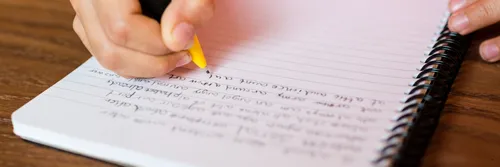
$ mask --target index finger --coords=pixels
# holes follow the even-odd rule
[[[164,44],[161,33],[161,26],[157,21],[142,14],[141,7],[138,0],[94,0],[93,3],[100,22],[105,33],[110,40],[117,45],[145,53],[155,55],[164,55],[171,52],[169,48]]]

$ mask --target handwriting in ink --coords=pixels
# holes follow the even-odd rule
[[[163,121],[154,120],[150,119],[142,118],[135,118],[132,120],[134,123],[143,124],[154,125],[167,126],[167,123]]]
[[[252,100],[249,98],[244,97],[239,95],[224,95],[222,98],[222,99],[227,100],[231,100],[241,102],[250,103]]]
[[[259,90],[245,88],[232,86],[228,85],[226,85],[226,90],[231,90],[235,91],[244,92],[258,94],[263,95],[267,95],[267,92]]]
[[[173,79],[182,81],[186,80],[186,78],[181,76],[173,75],[170,74],[168,78],[169,79]]]
[[[373,99],[372,102],[372,106],[379,105],[383,105],[386,103],[384,101],[378,100]]]
[[[95,74],[106,76],[109,77],[118,78],[122,78],[118,75],[113,73],[104,72],[96,69],[92,69],[88,71]]]
[[[236,136],[233,140],[233,142],[242,144],[246,144],[257,147],[263,147],[267,146],[267,143],[264,141],[258,139],[244,138],[236,138]]]
[[[252,127],[240,125],[237,130],[237,136],[240,137],[246,137],[244,136],[251,138],[259,138],[270,141],[271,142],[279,142],[277,143],[285,142],[293,138],[293,136],[289,134],[276,132],[274,131],[265,131]]]
[[[299,133],[303,130],[302,129],[299,125],[293,123],[289,123],[271,122],[267,122],[266,125],[269,128],[274,128],[290,132]]]
[[[168,91],[161,90],[157,89],[147,88],[144,90],[143,90],[144,92],[149,93],[161,95],[165,97],[173,97],[177,98],[182,97],[182,93],[176,93]],[[189,97],[184,97],[187,98]]]
[[[302,111],[302,109],[298,107],[288,106],[280,106],[280,109],[284,111],[291,112],[298,112]]]
[[[339,104],[328,102],[315,102],[315,104],[316,104],[327,107],[334,108],[346,109],[350,109],[350,106],[346,104]]]
[[[137,111],[137,106],[134,104],[118,100],[110,99],[105,99],[105,101],[109,103],[110,104],[111,104],[116,107],[122,107],[126,108],[129,107],[133,107],[135,111],[136,109]]]
[[[219,87],[222,85],[220,84],[215,82],[201,81],[203,80],[190,79],[189,82],[197,84],[204,86],[211,87]]]
[[[163,81],[155,80],[140,78],[132,78],[128,80],[130,81],[129,82],[141,84],[148,84],[152,86],[158,86],[166,88],[170,88],[178,90],[187,90],[188,88],[189,87],[173,84]]]
[[[227,109],[231,110],[231,109],[235,108],[234,105],[228,104],[224,104],[212,103],[210,107],[213,109],[218,109],[222,110],[223,109]]]
[[[221,122],[211,120],[203,118],[200,116],[191,116],[184,114],[172,113],[168,115],[171,119],[172,118],[195,124],[201,124],[206,126],[215,127],[227,127],[228,125],[227,123]]]
[[[305,148],[301,147],[286,147],[283,149],[283,153],[286,155],[295,154],[303,156],[307,156],[312,158],[316,158],[325,159],[329,158],[331,155],[325,152]]]
[[[280,85],[274,84],[276,85],[272,85],[271,88],[282,91],[288,92],[292,92],[298,94],[302,94],[307,96],[312,95],[323,97],[327,96],[327,94],[325,93],[313,91],[307,90],[296,88],[289,87],[287,86]]]
[[[106,96],[115,95],[126,98],[132,98],[136,93],[135,91],[131,92],[120,92],[112,90],[107,94],[106,95]]]
[[[217,97],[219,94],[218,92],[212,91],[205,89],[198,89],[196,90],[192,93],[205,95]]]
[[[251,109],[241,107],[237,109],[239,110],[238,111],[243,113],[250,114],[257,116],[262,116],[266,117],[272,115],[268,112],[264,112],[259,110]]]
[[[213,74],[210,74],[209,77],[209,79],[213,79],[212,78],[220,80],[227,80],[228,81],[233,80],[233,77],[226,76],[222,76]]]
[[[129,83],[122,82],[110,80],[108,80],[109,86],[116,86],[128,88],[131,90],[142,91],[155,94],[161,94],[170,97],[172,94],[174,97],[178,97],[182,94],[178,93],[175,93],[175,94],[172,92],[162,90],[150,88],[146,88],[143,86],[133,84]],[[177,89],[185,90],[188,88],[186,87],[180,86],[176,86],[172,84],[167,84],[162,86],[169,86],[170,88]],[[154,83],[158,83],[160,82],[156,82]]]
[[[338,138],[346,140],[344,141],[355,142],[362,142],[366,140],[365,138],[359,136],[353,135],[341,134],[343,133],[338,134],[334,134],[329,131],[320,130],[314,129],[306,129],[305,132],[308,135],[320,137],[325,138]]]
[[[240,84],[245,84],[255,86],[266,87],[269,85],[266,83],[257,81],[244,79],[240,79]]]
[[[291,119],[293,116],[291,114],[285,113],[273,113],[272,116],[273,118],[278,120],[279,119]]]
[[[175,98],[179,100],[188,100],[191,98],[184,96],[182,96],[182,93],[177,93],[166,91],[156,89],[146,88],[144,89],[139,90],[146,93],[148,93],[158,95],[162,95],[162,97],[170,98],[171,97]],[[121,92],[112,90],[105,96],[113,95],[122,96],[120,97],[129,98],[135,98],[139,99],[139,97],[136,97],[136,91],[130,92]],[[147,99],[147,98],[140,96],[143,99]],[[153,99],[157,99],[155,98],[150,98]],[[151,102],[153,102],[152,100]]]
[[[378,108],[373,108],[365,107],[361,107],[361,111],[364,112],[368,112],[377,113],[382,112],[382,110]]]
[[[113,118],[128,119],[130,118],[130,116],[114,111],[103,111],[99,113],[109,116]]]
[[[149,125],[162,126],[170,127],[170,132],[186,134],[199,137],[220,138],[224,138],[224,134],[219,132],[211,132],[204,129],[202,130],[195,127],[190,127],[176,124],[172,124],[170,121],[156,120],[148,118],[144,118],[136,117],[114,111],[104,111],[100,113],[115,119],[127,120],[137,124],[145,125]],[[195,119],[181,116],[175,117],[175,116],[171,118],[179,118],[187,120],[192,123],[200,123],[199,119]],[[214,125],[211,127],[218,128],[226,128],[227,126],[223,123],[205,123],[206,124]]]
[[[188,87],[180,85],[172,84],[167,82],[161,81],[155,81],[157,80],[153,81],[152,85],[155,85],[167,88],[170,88],[178,90],[185,90],[189,89]]]
[[[113,86],[114,85],[122,87],[129,88],[129,90],[141,90],[145,87],[137,85],[128,83],[115,81],[111,80],[108,80],[108,82],[109,86]]]
[[[374,123],[378,121],[374,118],[368,117],[356,117],[356,118],[358,121],[364,123],[362,124]]]
[[[251,116],[239,114],[237,113],[232,113],[221,111],[212,111],[211,114],[212,116],[219,117],[223,117],[228,119],[231,118],[235,118],[242,121],[252,123],[257,123],[259,120],[256,118]]]
[[[121,119],[142,125],[163,126],[172,133],[201,137],[225,138],[237,143],[258,147],[271,147],[280,149],[288,154],[303,155],[322,158],[334,155],[343,158],[343,153],[350,154],[360,152],[362,143],[366,141],[365,135],[379,119],[370,117],[370,113],[382,112],[378,105],[385,105],[384,101],[310,90],[278,84],[272,84],[257,80],[244,79],[212,74],[206,80],[201,80],[174,75],[166,75],[165,80],[155,79],[132,79],[122,82],[112,80],[115,75],[108,74],[95,70],[90,72],[100,75],[108,76],[107,85],[116,90],[110,90],[102,94],[108,105],[119,108],[118,112],[107,111],[102,113],[112,118]],[[353,111],[359,111],[356,113],[336,111],[338,109]],[[267,99],[273,99],[280,102],[276,104]],[[363,115],[360,111],[368,114]],[[123,99],[118,100],[112,98]]]
[[[154,83],[154,80],[147,79],[143,78],[131,78],[127,80],[130,82],[136,83],[143,84],[141,83],[148,84]]]
[[[295,101],[299,101],[301,102],[307,100],[304,98],[300,97],[296,97],[285,95],[283,94],[285,93],[279,93],[278,96],[279,97],[283,99],[285,99]]]
[[[175,132],[180,133],[187,134],[199,137],[218,138],[223,138],[224,136],[224,134],[219,132],[212,132],[191,127],[187,127],[179,125],[174,125],[170,130],[171,132]]]
[[[255,100],[255,104],[259,106],[265,106],[269,107],[273,106],[273,103],[271,102],[259,100]]]
[[[313,109],[315,110],[308,110],[305,112],[309,115],[324,117],[329,118],[333,118],[341,120],[342,119],[348,119],[351,117],[342,115],[333,112],[329,112],[320,110]]]
[[[343,128],[352,131],[353,133],[362,132],[367,132],[368,129],[366,127],[362,127],[362,125],[358,125],[354,124],[340,122],[330,121],[323,120],[306,117],[296,117],[299,123],[308,124],[321,127],[322,127]]]
[[[360,146],[356,146],[349,144],[332,142],[328,141],[316,140],[308,139],[304,139],[302,142],[302,146],[308,148],[323,150],[325,149],[329,150],[342,151],[347,151],[357,153],[361,151],[361,150]]]
[[[339,95],[334,95],[334,99],[344,102],[352,103],[355,102],[363,102],[364,100],[364,98],[358,97],[354,97]]]

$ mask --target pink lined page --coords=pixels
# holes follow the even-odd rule
[[[180,68],[163,77],[148,79],[129,79],[123,78],[104,68],[92,58],[49,89],[17,111],[13,117],[15,125],[29,127],[15,134],[36,137],[37,141],[67,148],[62,143],[74,144],[68,150],[91,156],[139,166],[158,166],[177,165],[185,167],[249,167],[253,166],[270,167],[278,166],[299,167],[328,167],[332,166],[359,167],[371,166],[385,144],[382,140],[390,135],[388,130],[396,125],[397,110],[404,105],[400,101],[405,98],[418,67],[441,24],[447,9],[447,1],[424,0],[414,1],[388,0],[356,0],[352,1],[328,0],[311,0],[307,1],[285,0],[217,0],[215,19],[197,31],[212,74],[207,74],[193,66]],[[42,136],[57,136],[57,134],[71,138],[56,142]],[[90,147],[84,147],[74,143],[86,143]]]

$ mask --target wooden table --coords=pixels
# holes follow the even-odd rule
[[[68,0],[0,0],[0,166],[10,167],[39,166],[55,167],[60,166],[115,166],[106,163],[60,151],[21,140],[12,133],[11,113],[59,80],[83,62],[89,58],[89,54],[72,30],[72,21],[74,14]],[[424,166],[479,166],[483,167],[492,166],[500,166],[500,66],[496,64],[488,64],[483,62],[477,54],[478,43],[489,36],[496,35],[492,28],[478,33],[470,53],[467,57],[456,83],[451,93],[440,124],[426,155],[424,159]]]

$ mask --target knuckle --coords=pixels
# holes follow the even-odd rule
[[[129,25],[126,21],[120,20],[112,22],[107,26],[108,33],[108,36],[110,40],[116,43],[125,43],[127,39],[129,31]]]
[[[478,6],[479,17],[489,17],[494,16],[497,9],[496,8],[494,4],[492,3],[485,3],[483,4]]]

